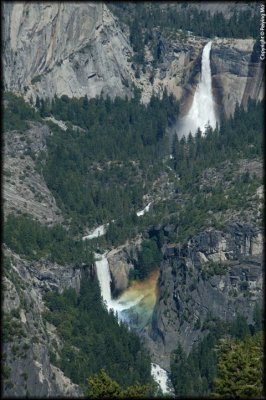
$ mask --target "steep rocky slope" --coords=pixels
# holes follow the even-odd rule
[[[263,291],[262,257],[263,249],[263,231],[261,227],[263,191],[263,186],[259,186],[262,175],[262,163],[258,160],[245,160],[241,159],[234,165],[228,162],[218,168],[209,168],[203,171],[199,184],[199,191],[203,193],[209,188],[213,188],[223,184],[224,194],[237,183],[241,176],[247,174],[258,180],[257,189],[249,195],[245,195],[245,203],[244,208],[234,209],[228,208],[222,212],[215,212],[210,211],[206,213],[206,220],[210,228],[202,228],[201,232],[182,243],[168,239],[169,235],[173,236],[180,226],[174,224],[160,224],[151,228],[149,232],[152,237],[165,237],[166,242],[162,248],[163,260],[160,265],[160,274],[158,282],[158,295],[151,323],[141,328],[137,327],[151,353],[153,362],[157,363],[162,367],[169,371],[171,351],[175,350],[178,341],[188,354],[194,343],[199,341],[207,334],[209,326],[217,319],[232,321],[238,313],[246,317],[249,324],[253,324],[253,310],[256,302],[262,303]],[[127,287],[128,281],[126,274],[133,268],[138,256],[136,251],[140,246],[140,238],[138,242],[125,245],[109,253],[108,259],[113,279],[112,286],[113,293],[117,294]],[[176,203],[184,204],[190,200],[185,193],[174,194]],[[214,220],[226,226],[222,229],[212,228]]]
[[[124,36],[106,5],[102,3],[86,3],[82,4],[66,3],[4,3],[4,39],[5,49],[4,54],[5,88],[14,92],[23,93],[27,98],[39,96],[52,98],[55,94],[80,97],[86,94],[90,97],[94,97],[102,92],[106,94],[124,96],[127,92],[122,82],[128,78],[128,65],[127,58],[130,54],[130,49]]]
[[[3,156],[4,160],[4,181],[3,188],[4,210],[5,215],[11,214],[29,213],[36,219],[43,223],[52,224],[62,222],[63,218],[60,210],[57,206],[54,198],[50,192],[41,174],[37,172],[36,163],[36,159],[40,153],[46,151],[46,138],[51,134],[48,126],[41,123],[31,123],[31,127],[23,132],[15,131],[8,131],[4,132],[4,152]]]
[[[199,340],[205,335],[208,328],[208,323],[218,318],[228,321],[232,320],[238,313],[248,318],[248,323],[252,323],[252,314],[256,301],[262,302],[262,232],[247,225],[231,224],[223,232],[211,229],[193,237],[183,246],[174,245],[166,246],[163,261],[160,268],[159,289],[160,294],[155,307],[152,324],[147,339],[147,343],[156,361],[164,368],[169,369],[171,351],[175,349],[179,340],[184,349],[189,352],[194,342]]]
[[[153,93],[162,93],[165,88],[181,101],[181,114],[189,108],[200,74],[200,65],[202,50],[208,39],[178,32],[171,37],[164,37],[156,29],[157,43],[162,49],[163,59],[154,70],[151,50],[145,46],[146,71],[140,70],[140,77],[136,78],[132,63],[133,51],[129,43],[129,31],[112,14],[106,5],[101,3],[25,3],[4,3],[4,49],[3,56],[5,89],[23,95],[27,100],[65,95],[80,97],[86,95],[91,98],[101,94],[120,97],[131,96],[134,84],[142,90],[142,102],[147,103]],[[160,267],[159,294],[151,325],[145,328],[143,334],[155,362],[169,370],[170,352],[175,348],[178,339],[188,352],[193,343],[204,336],[206,324],[219,316],[230,320],[237,311],[243,313],[251,324],[253,305],[262,298],[262,272],[261,268],[262,232],[257,223],[261,216],[261,208],[251,198],[242,214],[230,211],[213,217],[233,222],[224,230],[205,230],[181,247],[176,243],[164,247],[164,259]],[[78,291],[82,274],[95,273],[91,266],[76,267],[72,265],[62,266],[42,260],[30,262],[4,246],[6,260],[3,280],[5,337],[3,348],[4,364],[4,395],[9,396],[58,397],[63,396],[82,397],[81,389],[72,383],[52,362],[52,353],[56,354],[62,345],[55,328],[44,320],[42,314],[45,309],[43,295],[49,291],[71,287]],[[43,224],[64,223],[63,216],[37,167],[36,158],[46,150],[46,141],[51,133],[48,123],[34,121],[27,130],[7,130],[4,135],[3,197],[4,201],[4,215],[28,213]],[[246,104],[249,96],[256,99],[262,99],[264,72],[261,63],[252,59],[253,39],[214,39],[211,55],[213,86],[218,112],[228,116],[233,112],[236,102]],[[141,239],[137,238],[135,242],[111,251],[108,256],[113,281],[111,287],[116,296],[128,286],[130,270],[134,267]],[[166,198],[179,199],[172,182],[168,182],[168,177],[166,172],[146,197],[147,201],[161,202]],[[215,184],[225,184],[223,173],[209,169],[202,178],[202,188]],[[261,175],[261,164],[255,161],[251,163],[243,160],[240,171]],[[261,185],[253,196],[262,198],[264,189]],[[165,231],[172,230],[172,226],[165,226]],[[151,74],[155,80],[151,84]]]
[[[5,396],[58,397],[67,396],[78,397],[83,395],[81,389],[67,378],[60,369],[54,366],[51,360],[51,353],[57,354],[58,350],[62,347],[62,343],[57,335],[55,327],[44,320],[43,315],[45,309],[43,295],[52,290],[57,290],[61,293],[64,288],[71,287],[79,291],[82,274],[90,273],[91,269],[87,266],[76,268],[70,265],[63,267],[55,263],[51,263],[45,260],[40,260],[33,262],[24,259],[4,246],[5,263],[3,281],[3,322],[4,326],[3,333],[3,369],[4,373],[3,392]]]
[[[219,114],[223,113],[228,117],[233,115],[236,103],[242,104],[246,108],[248,97],[261,100],[264,95],[264,86],[263,82],[264,76],[263,62],[256,62],[252,60],[252,55],[254,40],[250,39],[230,39],[218,39],[213,42],[211,58],[211,64],[213,84],[213,90],[216,98],[216,102]]]

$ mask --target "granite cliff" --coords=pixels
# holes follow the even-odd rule
[[[226,321],[232,320],[238,313],[246,317],[249,324],[253,322],[252,315],[255,303],[262,303],[262,231],[247,225],[231,224],[223,232],[212,229],[204,231],[198,235],[194,236],[183,246],[173,245],[164,247],[164,259],[160,266],[159,289],[159,296],[154,310],[153,319],[147,338],[147,343],[156,361],[165,368],[169,369],[170,354],[176,347],[178,340],[187,353],[191,350],[193,343],[201,339],[205,334],[211,321],[221,318]]]
[[[83,393],[79,386],[72,383],[70,379],[64,375],[60,369],[53,365],[51,358],[52,351],[55,355],[62,346],[62,342],[57,335],[55,326],[47,322],[44,318],[45,305],[43,297],[47,292],[55,290],[61,292],[66,288],[72,287],[78,292],[83,274],[93,273],[93,269],[89,266],[77,267],[70,265],[64,267],[46,260],[28,261],[4,246],[5,261],[3,283],[3,321],[4,325],[3,336],[3,395],[7,396],[56,397],[68,396],[75,397],[81,397]]]
[[[140,76],[136,77],[134,64],[132,60],[134,53],[130,44],[128,27],[120,23],[104,3],[86,3],[77,5],[72,3],[55,3],[35,4],[23,3],[5,3],[3,11],[4,23],[3,39],[4,45],[4,89],[23,94],[26,99],[36,99],[37,95],[42,98],[52,98],[55,94],[59,96],[80,97],[87,95],[90,99],[100,94],[119,97],[132,96],[133,85],[142,90],[142,102],[148,102],[153,92],[161,94],[165,88],[181,101],[181,113],[186,112],[191,102],[199,78],[201,54],[207,39],[178,31],[170,37],[164,37],[158,28],[154,29],[157,45],[162,55],[162,59],[156,67],[152,66],[153,56],[150,48],[145,45],[145,69],[140,69]],[[217,101],[217,110],[228,116],[233,112],[236,102],[246,104],[248,97],[259,99],[263,98],[263,70],[260,60],[252,62],[251,57],[253,51],[254,39],[216,39],[213,42],[211,57],[214,93]]]
[[[145,47],[146,68],[136,77],[132,59],[134,53],[130,44],[128,27],[122,24],[104,3],[7,3],[3,4],[3,49],[4,89],[24,96],[27,101],[58,96],[83,97],[93,98],[101,94],[110,96],[131,97],[135,86],[141,89],[142,103],[148,103],[153,92],[161,95],[165,88],[179,100],[181,114],[189,109],[200,74],[201,51],[208,39],[177,31],[172,37],[164,37],[158,29],[153,30],[163,58],[154,68],[151,48]],[[253,304],[262,301],[262,230],[257,227],[257,220],[261,218],[260,209],[255,209],[253,221],[238,222],[242,219],[235,213],[235,220],[224,230],[204,230],[181,246],[175,243],[164,245],[158,285],[158,296],[151,323],[143,329],[142,334],[155,362],[169,370],[170,355],[178,340],[188,353],[194,343],[204,336],[211,321],[221,317],[229,322],[237,312],[246,316],[251,324]],[[82,275],[94,274],[94,266],[80,265],[61,266],[46,260],[30,261],[12,251],[4,245],[5,266],[3,279],[5,336],[3,348],[4,396],[60,397],[64,396],[81,397],[83,391],[52,364],[51,352],[56,354],[62,344],[55,327],[44,320],[45,304],[43,298],[47,292],[71,287],[79,291]],[[4,135],[4,182],[3,191],[5,215],[28,213],[41,223],[50,226],[56,223],[67,224],[36,163],[41,153],[47,151],[46,141],[52,133],[48,121],[31,121],[25,130],[7,130]],[[237,103],[246,105],[249,97],[262,100],[264,73],[261,62],[253,58],[254,39],[215,39],[212,46],[211,61],[214,94],[218,113],[230,117]],[[112,279],[112,292],[115,297],[128,288],[130,271],[135,267],[142,238],[133,241],[109,252],[108,257]],[[168,181],[168,175],[166,171],[146,200],[156,203],[179,195]],[[224,181],[224,175],[207,170],[207,185]],[[250,174],[262,166],[254,160]],[[252,216],[253,203],[249,203],[246,213]],[[263,198],[263,186],[257,189],[257,195]],[[165,232],[172,230],[172,226],[164,226]],[[54,120],[63,130],[65,124]],[[226,218],[232,219],[230,212]]]
[[[130,54],[130,49],[122,31],[105,4],[101,3],[86,3],[82,4],[68,3],[4,3],[4,54],[5,88],[11,91],[21,93],[27,98],[36,97],[52,98],[55,94],[80,97],[86,94],[90,97],[94,97],[102,92],[106,94],[124,96],[127,92],[122,82],[128,78],[127,65],[127,58]]]

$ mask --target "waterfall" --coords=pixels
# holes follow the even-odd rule
[[[96,269],[99,285],[100,285],[101,295],[106,305],[108,310],[111,308],[112,303],[111,294],[111,290],[110,286],[111,282],[111,277],[108,262],[106,255],[106,254],[101,255],[97,254],[95,254],[96,258]]]
[[[156,382],[158,383],[161,389],[163,394],[169,394],[167,395],[173,394],[173,390],[171,382],[169,380],[169,375],[166,370],[165,370],[158,365],[159,364],[152,363],[151,366],[151,373]]]
[[[194,136],[198,128],[203,132],[204,132],[207,125],[209,125],[214,129],[216,126],[217,119],[215,113],[212,91],[211,69],[210,64],[210,52],[212,43],[210,40],[205,46],[203,50],[202,56],[201,67],[201,76],[200,81],[196,89],[193,100],[192,105],[187,115],[180,119],[179,123],[178,132],[178,137],[188,136],[189,132]]]
[[[138,303],[143,297],[143,295],[139,296],[133,300],[129,301],[126,301],[122,299],[112,299],[111,290],[111,281],[112,281],[108,262],[106,252],[102,255],[95,253],[96,263],[96,270],[101,292],[101,295],[106,306],[109,312],[112,308],[114,312],[117,312],[118,316],[118,320],[126,320],[126,316],[122,312],[132,307]]]
[[[107,252],[102,255],[95,253],[96,263],[95,261],[97,275],[103,300],[109,312],[112,308],[114,312],[117,312],[118,322],[123,321],[127,322],[127,316],[125,311],[141,303],[141,302],[145,297],[145,290],[143,290],[143,294],[137,296],[133,299],[127,299],[126,293],[122,295],[120,299],[112,299],[111,292],[111,276],[107,256]],[[162,369],[159,365],[152,363],[151,366],[151,371],[152,375],[155,380],[159,385],[161,389],[164,394],[169,394],[173,392],[168,385],[169,384],[168,375],[166,371]]]

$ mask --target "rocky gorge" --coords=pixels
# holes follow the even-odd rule
[[[173,156],[168,150],[160,171],[143,197],[143,207],[148,207],[147,215],[135,213],[129,217],[141,226],[142,233],[128,239],[120,245],[113,245],[103,233],[92,235],[92,252],[106,252],[111,276],[111,290],[113,299],[147,291],[150,297],[144,307],[143,317],[134,310],[128,314],[132,330],[136,330],[151,356],[151,361],[170,373],[171,355],[179,343],[188,355],[194,344],[200,342],[219,319],[229,324],[237,315],[244,316],[251,327],[254,323],[253,311],[256,304],[263,305],[263,248],[264,232],[261,224],[263,208],[262,161],[256,153],[251,160],[241,154],[237,160],[225,162],[217,168],[205,168],[188,190],[173,165]],[[156,65],[151,47],[145,43],[145,68],[140,68],[138,76],[128,26],[120,21],[105,3],[7,3],[3,4],[3,45],[4,89],[24,98],[37,112],[36,99],[81,98],[95,99],[100,96],[113,98],[134,99],[136,88],[140,91],[141,102],[147,105],[154,94],[162,98],[165,89],[178,100],[180,116],[185,115],[190,107],[201,75],[201,61],[203,48],[210,39],[180,29],[169,35],[154,27],[154,40],[162,55]],[[70,287],[79,293],[82,279],[89,277],[93,280],[97,278],[95,263],[68,262],[64,265],[50,260],[49,256],[31,259],[4,244],[2,249],[4,265],[2,282],[3,296],[3,393],[5,397],[83,397],[85,391],[55,365],[55,358],[59,359],[64,342],[54,325],[45,319],[47,309],[45,298],[48,293],[61,293]],[[55,134],[68,135],[70,123],[50,117],[33,120],[25,113],[26,127],[5,128],[3,154],[3,203],[4,217],[29,215],[42,226],[50,228],[59,223],[69,233],[71,222],[42,172],[47,159],[49,141]],[[255,38],[229,38],[213,37],[210,55],[212,89],[217,115],[230,119],[238,103],[246,109],[250,98],[259,102],[264,96],[264,68],[254,51]],[[225,208],[218,211],[207,210],[201,229],[180,241],[178,234],[180,226],[176,222],[178,213],[192,204],[193,196],[197,194],[207,201],[219,187],[225,191],[218,201],[234,198],[236,192],[230,190],[246,179],[244,199],[247,203],[241,208]],[[142,286],[136,278],[143,241],[154,239],[159,242],[161,261]],[[108,184],[109,167],[116,164],[116,160],[92,163],[84,172],[94,169],[102,181]],[[86,232],[97,232],[97,227],[88,225],[74,231],[74,239],[81,242]],[[172,118],[167,135],[172,135],[178,130]],[[85,129],[72,124],[74,134],[86,133]],[[11,101],[5,99],[4,112],[8,113]],[[100,227],[114,225],[110,221],[99,221]],[[149,173],[139,168],[138,180]],[[149,228],[137,220],[151,221]],[[130,160],[134,166],[140,161]],[[189,220],[193,226],[193,216]]]
[[[183,246],[166,246],[164,253],[164,259],[160,267],[159,288],[159,294],[153,316],[153,320],[148,332],[148,342],[157,362],[165,368],[169,370],[170,355],[179,341],[186,352],[190,351],[195,342],[201,340],[208,329],[208,325],[217,318],[226,321],[232,320],[238,313],[247,317],[248,323],[253,323],[252,313],[256,302],[262,302],[263,281],[262,276],[262,232],[245,225],[235,224],[230,226],[223,232],[213,230],[205,231],[198,235],[193,237]]]
[[[188,354],[194,343],[200,341],[208,333],[208,329],[218,318],[228,322],[233,320],[237,314],[245,316],[249,324],[253,323],[253,311],[256,303],[262,305],[263,287],[262,262],[263,242],[263,231],[259,228],[252,228],[249,224],[232,223],[227,226],[225,230],[221,231],[209,229],[193,237],[184,245],[176,244],[165,244],[162,250],[163,254],[163,259],[160,265],[160,273],[157,284],[157,300],[152,315],[152,319],[139,331],[138,323],[134,322],[134,311],[132,315],[132,323],[139,332],[151,353],[153,361],[169,371],[171,354],[179,342]],[[113,293],[116,294],[121,288],[120,279],[124,279],[125,271],[131,270],[134,259],[129,256],[129,251],[122,249],[118,252],[110,252],[108,258],[111,272],[113,276]],[[125,266],[121,273],[121,265]],[[130,244],[131,254],[133,244]]]

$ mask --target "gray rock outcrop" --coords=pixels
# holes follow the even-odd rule
[[[206,38],[198,37],[186,32],[175,32],[171,39],[163,37],[157,27],[154,32],[156,43],[164,58],[154,68],[152,51],[146,44],[145,49],[145,70],[140,69],[140,75],[137,79],[132,64],[133,51],[130,45],[128,28],[120,23],[104,3],[30,3],[22,2],[20,3],[4,3],[3,14],[4,20],[3,41],[4,45],[3,60],[5,89],[21,94],[27,99],[39,97],[50,98],[57,96],[81,97],[87,95],[90,99],[101,94],[110,96],[131,97],[133,84],[142,90],[141,100],[145,103],[149,102],[152,93],[162,95],[165,88],[181,102],[181,113],[185,113],[190,106],[199,77],[202,48],[207,42]],[[213,89],[216,100],[218,113],[224,112],[227,117],[234,111],[236,102],[246,104],[248,97],[259,99],[263,98],[263,69],[261,63],[251,61],[254,39],[214,39],[211,60],[213,79]]]
[[[137,239],[134,243],[128,243],[110,251],[107,256],[108,261],[111,275],[112,279],[111,285],[112,295],[115,297],[128,288],[129,282],[129,272],[134,268],[134,264],[138,259],[138,250],[140,249],[141,239]]]
[[[122,81],[129,79],[127,58],[132,54],[126,39],[106,5],[102,3],[36,3],[23,3],[4,3],[4,13],[4,72],[5,88],[11,91],[21,93],[27,98],[39,96],[39,97],[50,98],[56,94],[60,96],[64,94],[70,97],[80,97],[86,95],[93,97],[102,93],[112,96],[126,96],[127,90]]]
[[[231,116],[234,111],[236,103],[243,105],[246,109],[248,97],[258,100],[262,100],[264,96],[264,70],[262,61],[253,61],[252,58],[254,39],[215,39],[213,43],[211,55],[211,64],[213,85],[213,89],[219,114],[223,113],[227,117]]]
[[[146,338],[146,342],[155,361],[164,368],[169,369],[171,352],[175,349],[179,340],[186,352],[190,351],[194,343],[199,340],[205,335],[208,323],[218,317],[225,321],[231,321],[238,313],[245,316],[250,325],[253,321],[253,310],[256,302],[262,303],[262,232],[247,225],[232,224],[223,232],[213,230],[205,231],[194,237],[184,246],[173,245],[165,247],[164,258],[160,268],[159,293],[153,316],[153,320]]]
[[[48,188],[43,176],[37,169],[36,164],[36,160],[40,153],[45,154],[47,150],[46,145],[46,139],[51,133],[49,127],[43,124],[34,122],[36,123],[30,123],[30,127],[23,132],[17,131],[8,131],[4,132],[4,170],[3,189],[4,211],[4,215],[26,213],[32,215],[34,219],[46,224],[51,225],[55,223],[61,223],[63,220],[62,214],[56,203],[55,199]]]
[[[10,260],[9,267],[5,268],[3,280],[4,295],[3,310],[4,335],[2,352],[4,373],[3,386],[3,396],[8,397],[63,397],[82,397],[83,393],[79,386],[72,383],[70,379],[58,368],[51,362],[51,353],[57,354],[62,345],[61,339],[57,335],[55,327],[44,319],[43,314],[45,307],[43,297],[47,292],[55,290],[61,292],[66,288],[72,287],[78,292],[80,288],[80,282],[83,274],[93,273],[92,267],[61,266],[55,263],[51,263],[45,260],[39,260],[35,262],[27,261],[4,246],[5,257]]]

